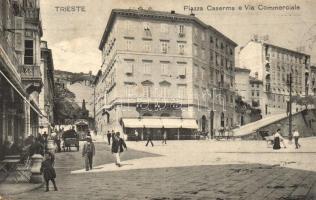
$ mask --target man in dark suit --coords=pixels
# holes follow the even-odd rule
[[[147,141],[146,146],[148,146],[149,142],[151,143],[152,147],[154,146],[153,141],[152,143],[153,135],[152,130],[151,132],[148,128],[147,130]]]

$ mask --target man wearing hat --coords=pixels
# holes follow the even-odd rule
[[[86,171],[92,170],[93,158],[94,155],[95,157],[95,147],[93,142],[92,141],[91,136],[87,136],[86,138],[86,142],[84,144],[82,152],[82,155],[85,159],[85,165]]]

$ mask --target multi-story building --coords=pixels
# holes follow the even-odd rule
[[[316,67],[315,65],[311,65],[310,68],[310,80],[309,84],[311,93],[311,95],[315,96],[316,94]]]
[[[292,95],[294,96],[298,95],[301,96],[308,95],[309,88],[308,85],[310,66],[310,56],[306,54],[271,44],[265,41],[260,41],[255,39],[250,41],[241,49],[239,57],[241,67],[251,69],[250,76],[258,76],[258,80],[262,81],[263,85],[262,94],[260,100],[260,106],[263,115],[286,112],[288,108],[289,92],[289,74],[292,74]],[[295,105],[292,107],[294,111],[300,109],[300,106]]]
[[[41,41],[41,56],[42,60],[41,67],[41,72],[43,83],[43,87],[41,92],[39,95],[39,101],[40,109],[42,113],[45,117],[40,118],[40,132],[43,133],[45,132],[49,134],[51,133],[51,127],[53,126],[54,122],[54,73],[53,75],[54,69],[54,65],[53,60],[52,53],[51,49],[49,49],[46,41]]]
[[[42,86],[41,74],[39,66],[40,64],[40,39],[42,32],[41,23],[39,13],[39,3],[35,0],[14,0],[12,1],[0,1],[0,83],[0,144],[6,142],[19,142],[27,136],[31,134],[35,135],[38,133],[39,121],[39,115],[42,115],[38,106],[38,95]]]
[[[261,100],[263,93],[263,85],[262,81],[258,79],[257,74],[255,74],[256,76],[254,77],[250,76],[250,70],[246,68],[242,68],[236,67],[235,70],[235,81],[236,95],[238,95],[241,97],[242,101],[246,103],[254,109],[260,109]],[[236,123],[241,126],[259,119],[258,116],[260,115],[254,115],[251,113],[244,112],[246,113],[242,113],[236,114]],[[249,112],[252,110],[248,110]]]
[[[233,125],[234,107],[234,51],[236,44],[230,39],[212,27],[202,22],[192,14],[188,15],[150,10],[114,9],[111,13],[99,47],[102,52],[103,63],[96,82],[96,121],[99,131],[103,132],[107,130],[115,129],[131,135],[137,128],[142,135],[142,128],[151,129],[154,133],[154,137],[159,138],[162,128],[167,129],[169,139],[189,138],[194,130],[208,131]]]

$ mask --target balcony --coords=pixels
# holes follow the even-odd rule
[[[40,92],[43,84],[42,85],[42,80],[41,75],[40,66],[30,65],[23,65],[19,66],[19,71],[21,78],[22,82],[26,89],[29,94],[33,92],[34,91]]]
[[[25,8],[25,20],[35,22],[39,22],[40,20],[40,9],[38,8]]]

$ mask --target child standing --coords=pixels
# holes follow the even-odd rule
[[[45,154],[44,157],[44,161],[42,162],[40,170],[43,175],[46,185],[46,192],[50,191],[49,190],[49,181],[53,181],[52,182],[54,186],[55,191],[57,191],[57,187],[55,182],[56,174],[55,170],[52,163],[52,159],[49,154]]]

